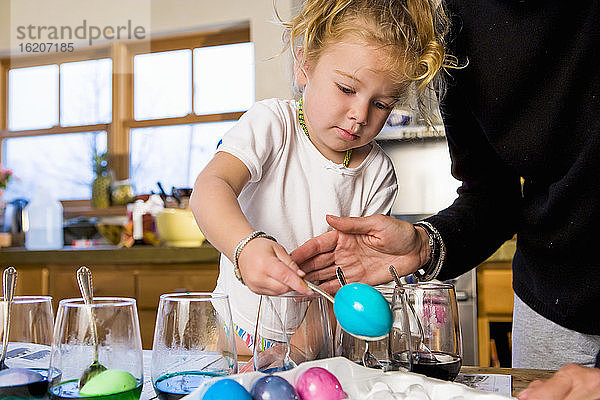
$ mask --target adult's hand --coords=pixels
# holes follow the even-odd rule
[[[388,267],[393,264],[400,275],[407,275],[415,271],[426,261],[429,254],[428,236],[421,228],[415,228],[412,224],[385,215],[375,215],[367,217],[338,217],[327,215],[327,222],[335,229],[309,240],[291,253],[292,259],[307,273],[306,278],[311,281],[324,281],[320,287],[333,294],[340,287],[335,278],[335,268],[341,266],[348,282],[361,282],[373,285],[381,284],[392,280]]]
[[[537,380],[532,383],[516,397],[520,400],[600,400],[600,369],[594,368],[584,367],[574,364],[568,364],[559,369],[549,380]]]

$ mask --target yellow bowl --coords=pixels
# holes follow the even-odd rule
[[[165,242],[167,246],[178,247],[196,247],[201,246],[205,239],[196,222],[191,211],[187,209],[165,208],[156,215],[156,226],[159,237]]]

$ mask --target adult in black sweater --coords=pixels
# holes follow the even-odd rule
[[[520,338],[514,343],[530,347],[512,349],[534,359],[534,365],[516,365],[556,369],[568,361],[593,365],[595,355],[600,347],[600,260],[600,93],[600,68],[595,55],[600,49],[600,2],[588,0],[574,3],[557,0],[451,0],[448,5],[453,19],[450,52],[469,65],[451,72],[442,110],[452,162],[452,174],[462,182],[456,202],[418,227],[389,217],[377,216],[358,219],[328,217],[329,224],[337,230],[313,239],[293,252],[293,257],[308,273],[308,279],[330,280],[322,285],[329,291],[336,290],[333,264],[342,265],[349,280],[376,284],[391,280],[386,268],[392,263],[400,273],[408,274],[423,266],[426,278],[449,279],[457,276],[482,262],[507,239],[517,234],[517,248],[513,261],[513,286],[520,309],[515,310],[515,324],[519,325],[522,308],[536,316],[534,327],[514,326]],[[558,335],[579,343],[569,343],[568,349],[553,340],[550,327],[560,329]],[[527,332],[531,328],[534,344],[527,345]],[[546,357],[552,366],[537,362]]]

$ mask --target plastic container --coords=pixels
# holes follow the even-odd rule
[[[63,208],[61,204],[47,187],[39,187],[32,199],[25,208],[24,216],[23,229],[25,232],[25,247],[29,250],[52,250],[61,249],[64,243],[63,228]]]

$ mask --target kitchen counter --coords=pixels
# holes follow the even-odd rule
[[[206,243],[199,247],[191,248],[185,248],[149,246],[135,246],[131,248],[120,248],[116,246],[97,246],[90,248],[76,248],[68,246],[60,250],[30,251],[23,247],[11,248],[1,248],[0,253],[0,265],[19,264],[139,264],[192,263],[218,262],[219,252],[211,245]]]

